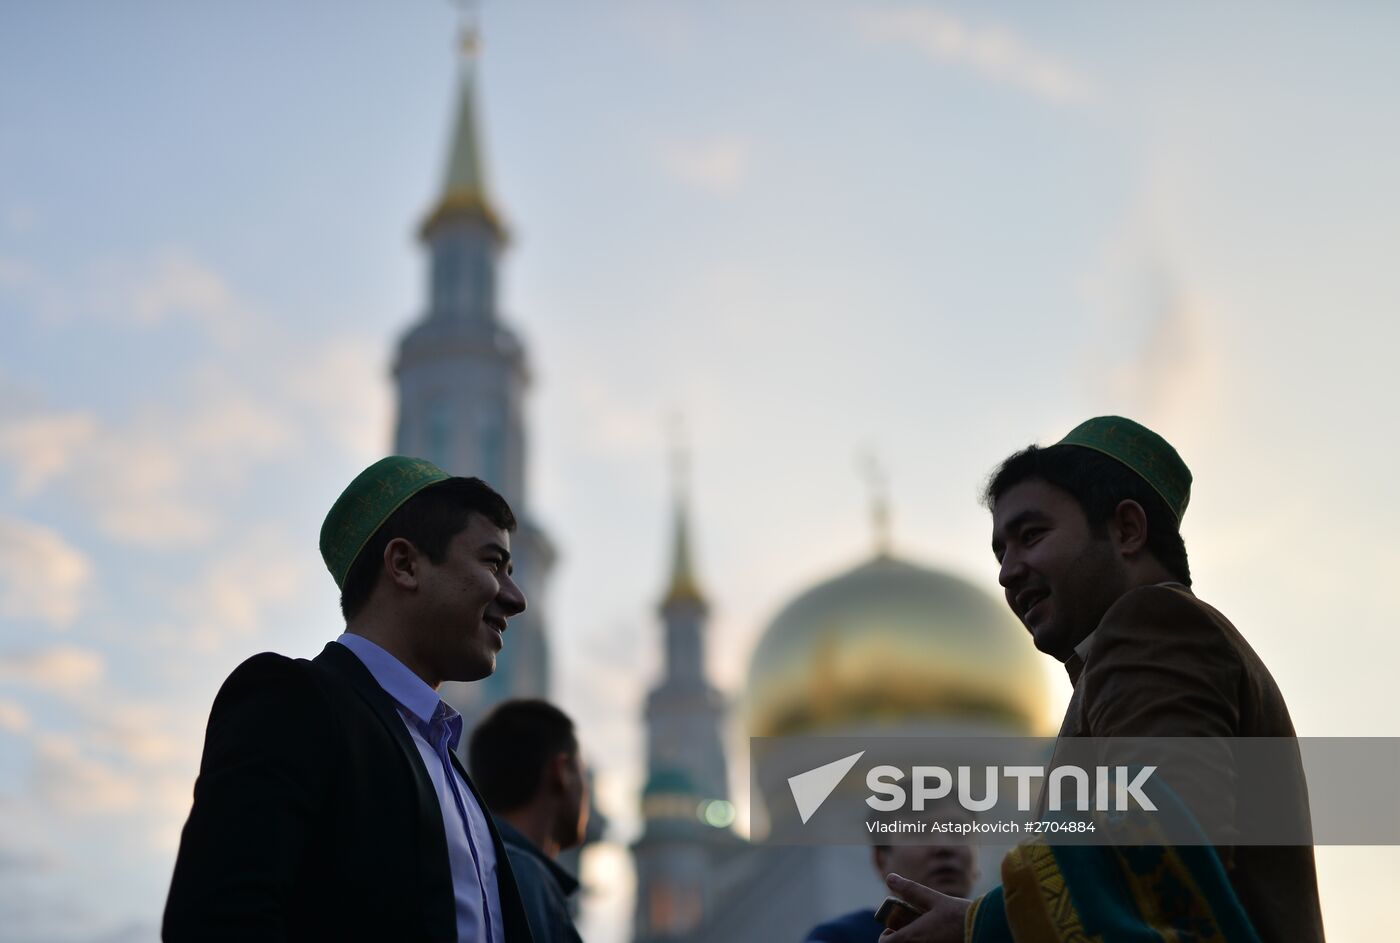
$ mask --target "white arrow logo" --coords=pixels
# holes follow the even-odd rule
[[[865,750],[788,778],[788,782],[803,824],[807,823],[859,759]]]

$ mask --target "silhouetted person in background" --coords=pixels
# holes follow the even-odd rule
[[[516,878],[535,943],[581,943],[569,910],[568,898],[579,888],[578,880],[556,862],[560,851],[578,846],[583,840],[588,817],[588,786],[573,723],[560,709],[543,700],[523,699],[502,702],[483,719],[471,735],[469,761],[473,778],[494,815]]]
[[[927,887],[953,897],[966,898],[970,894],[978,876],[976,851],[971,845],[950,843],[919,845],[874,845],[872,851],[872,861],[877,878],[883,882],[887,874],[896,873]],[[804,943],[876,943],[885,928],[876,918],[873,907],[851,912],[817,926],[808,933]],[[972,821],[972,815],[959,807],[944,810],[948,816],[967,821]]]

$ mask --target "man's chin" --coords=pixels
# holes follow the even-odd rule
[[[494,673],[496,666],[496,658],[494,653],[490,653],[484,658],[477,658],[468,663],[462,664],[449,680],[464,682],[472,682],[482,680]]]
[[[1035,647],[1042,652],[1062,662],[1067,661],[1073,651],[1073,645],[1068,642],[1067,634],[1052,623],[1046,622],[1034,627],[1029,627]]]

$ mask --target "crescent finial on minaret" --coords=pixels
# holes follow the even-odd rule
[[[888,475],[872,448],[863,453],[859,460],[860,469],[869,490],[870,511],[874,537],[876,556],[890,556],[891,542],[891,529]]]

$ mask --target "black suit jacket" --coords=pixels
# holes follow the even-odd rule
[[[419,753],[395,705],[356,656],[342,645],[331,643],[311,661],[263,652],[240,665],[222,686],[211,711],[192,810],[184,829],[164,917],[163,938],[167,941],[359,940],[456,941],[455,903],[445,833],[437,797]],[[504,934],[507,943],[530,943],[531,936],[504,845],[491,823]]]

